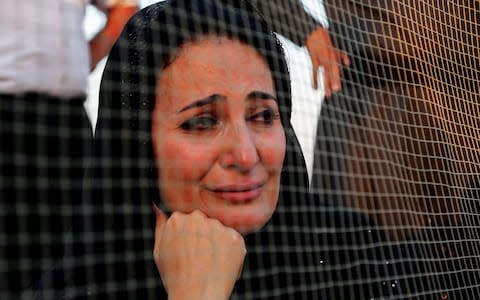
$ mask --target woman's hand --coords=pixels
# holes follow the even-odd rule
[[[199,211],[195,211],[189,214],[174,212],[168,219],[162,211],[154,205],[156,216],[155,241],[153,256],[162,280],[170,299],[229,299],[236,281],[240,276],[246,251],[243,237],[236,230],[224,226],[217,220],[209,218]]]

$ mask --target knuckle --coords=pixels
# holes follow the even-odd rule
[[[169,226],[177,225],[181,223],[184,217],[184,214],[178,211],[174,211],[168,219],[166,225],[171,225]]]
[[[229,227],[229,231],[230,239],[236,244],[244,244],[244,240],[241,234],[235,230],[230,228]]]
[[[205,218],[205,217],[204,213],[199,210],[194,210],[191,214],[192,217],[199,218]]]
[[[218,230],[222,229],[223,225],[218,219],[210,219],[209,222],[214,228]]]
[[[176,220],[181,217],[181,213],[177,211],[176,211],[172,213],[169,219],[170,220]]]

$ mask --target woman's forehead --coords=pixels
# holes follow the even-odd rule
[[[157,82],[157,96],[164,96],[176,98],[181,97],[189,99],[205,97],[212,94],[231,95],[238,94],[243,96],[256,90],[269,93],[275,96],[275,92],[272,74],[266,63],[254,48],[236,40],[218,37],[209,37],[204,39],[186,44],[182,47],[175,60],[161,72]]]
[[[237,63],[240,58],[242,63],[247,63],[251,58],[255,59],[255,63],[258,63],[268,68],[268,66],[265,60],[256,48],[237,39],[224,36],[212,35],[207,35],[181,45],[178,50],[173,61],[177,60],[181,56],[196,64],[210,64],[216,60],[227,60],[228,63],[233,64]],[[228,60],[234,58],[237,60]]]

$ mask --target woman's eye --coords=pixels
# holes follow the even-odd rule
[[[274,121],[280,118],[279,114],[277,114],[273,111],[274,110],[270,108],[261,111],[255,114],[248,118],[249,121],[251,121],[265,125],[272,125]]]
[[[210,129],[214,127],[218,124],[218,122],[215,118],[211,117],[195,117],[191,119],[190,119],[183,123],[182,123],[180,127],[184,130],[189,131],[201,131]]]

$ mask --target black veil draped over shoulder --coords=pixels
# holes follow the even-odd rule
[[[353,211],[346,211],[323,203],[335,203],[332,199],[320,199],[308,193],[308,178],[302,152],[290,122],[291,106],[290,79],[282,47],[263,19],[248,2],[239,0],[169,0],[152,5],[138,12],[128,23],[109,56],[100,87],[100,107],[92,156],[86,177],[83,201],[75,212],[75,226],[70,247],[59,272],[55,272],[52,286],[63,285],[55,291],[63,299],[163,299],[167,298],[152,256],[154,241],[155,217],[151,202],[157,203],[164,210],[157,185],[157,172],[153,157],[151,141],[151,118],[155,97],[155,86],[159,73],[169,63],[180,45],[207,35],[220,35],[239,40],[255,48],[268,64],[274,80],[282,122],[286,136],[286,155],[282,172],[280,195],[277,208],[271,220],[260,230],[245,236],[247,251],[243,272],[234,289],[232,299],[352,299],[356,297],[382,295],[381,287],[372,287],[358,279],[368,272],[386,276],[391,270],[376,266],[371,267],[366,263],[378,254],[369,247],[361,248],[358,244],[366,242],[372,244],[381,239],[380,234],[373,234],[368,220]]]

